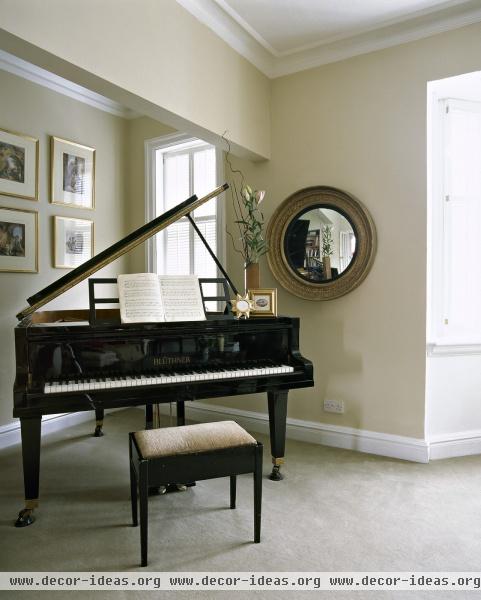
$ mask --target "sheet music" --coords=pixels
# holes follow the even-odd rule
[[[190,276],[163,276],[159,278],[160,292],[163,302],[164,308],[165,320],[170,322],[175,321],[191,321],[206,320],[205,312],[200,290],[198,278],[194,275]]]
[[[118,275],[118,283],[121,323],[178,321],[190,321],[205,320],[206,318],[198,280],[197,276],[160,276],[150,273]]]
[[[122,323],[151,322],[161,322],[165,321],[164,310],[160,292],[159,279],[157,275],[150,273],[137,273],[139,274],[118,275],[118,283],[120,310],[121,319]]]

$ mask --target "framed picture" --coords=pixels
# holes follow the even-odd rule
[[[0,129],[0,194],[38,201],[38,140],[22,134]]]
[[[277,316],[277,289],[251,289],[249,292],[249,296],[253,304],[250,314],[253,317],[259,317],[263,316],[272,317]]]
[[[54,267],[59,268],[75,268],[93,256],[94,246],[94,221],[74,218],[54,216]]]
[[[24,210],[0,207],[0,271],[9,272],[27,272],[34,273],[38,272],[38,213],[35,211]]]
[[[95,149],[59,138],[51,137],[51,203],[72,206],[79,208],[94,209],[95,169]]]

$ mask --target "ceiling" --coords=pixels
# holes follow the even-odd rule
[[[431,12],[439,10],[447,0],[294,0],[215,0],[218,4],[275,56],[282,56],[348,37],[407,19],[420,11]]]
[[[481,21],[481,0],[176,0],[185,8],[267,75],[275,77],[421,38],[476,22]]]

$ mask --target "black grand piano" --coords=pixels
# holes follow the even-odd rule
[[[165,323],[120,324],[118,310],[106,309],[97,311],[103,318],[93,323],[88,310],[38,311],[42,306],[148,238],[183,216],[187,216],[204,202],[224,191],[229,186],[225,184],[202,198],[192,197],[132,233],[28,299],[29,306],[17,315],[20,321],[15,330],[16,356],[16,372],[13,415],[20,418],[22,443],[25,499],[25,508],[21,510],[15,526],[23,527],[34,522],[33,510],[38,506],[42,415],[95,410],[97,420],[96,435],[100,436],[104,409],[146,405],[147,427],[152,425],[152,404],[177,402],[177,424],[184,424],[184,402],[199,399],[267,392],[273,470],[270,477],[275,480],[283,479],[279,471],[284,456],[288,389],[313,386],[312,364],[299,353],[299,319],[289,317],[261,318],[242,320],[211,313],[206,321]]]

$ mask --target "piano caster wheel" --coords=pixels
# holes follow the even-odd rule
[[[273,481],[280,481],[284,479],[284,477],[280,472],[280,465],[274,465],[271,474],[269,475],[269,479]]]
[[[21,510],[15,523],[15,527],[19,528],[23,527],[27,527],[35,522],[35,518],[33,515],[33,509],[24,508],[26,509]]]
[[[94,437],[100,437],[104,436],[103,429],[102,431],[102,426],[96,426],[93,436]]]

